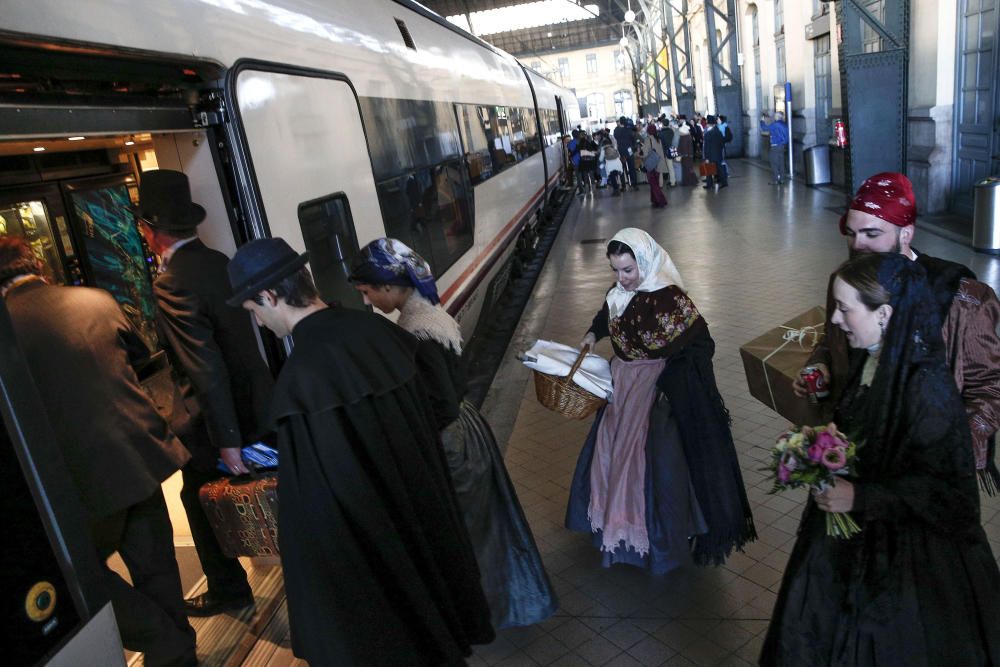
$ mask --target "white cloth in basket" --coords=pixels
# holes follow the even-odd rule
[[[560,377],[566,377],[580,352],[577,348],[551,341],[538,340],[529,350],[523,353],[522,360],[526,367],[543,373]],[[611,401],[612,397],[612,380],[610,364],[605,358],[589,352],[573,377],[573,382],[588,392]]]

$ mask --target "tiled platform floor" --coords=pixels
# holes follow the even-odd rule
[[[505,394],[521,401],[513,424],[493,424],[499,433],[509,433],[505,459],[563,605],[557,615],[537,627],[504,631],[493,644],[477,649],[471,665],[755,665],[794,536],[804,495],[769,496],[760,465],[770,444],[787,422],[748,395],[739,345],[823,301],[828,274],[847,256],[831,207],[842,204],[841,197],[797,184],[782,188],[767,185],[767,172],[750,162],[734,161],[732,185],[718,194],[695,188],[668,189],[669,206],[663,210],[650,209],[646,188],[614,199],[605,191],[578,201],[571,210],[526,314],[534,319],[535,335],[572,344],[580,341],[612,280],[601,243],[588,241],[610,238],[621,226],[637,226],[650,232],[670,252],[695,303],[706,318],[717,345],[715,369],[720,389],[733,416],[733,430],[760,539],[719,569],[681,569],[662,579],[630,567],[603,569],[587,535],[568,532],[562,524],[573,467],[590,423],[568,421],[536,403],[529,371],[507,373]],[[967,263],[997,289],[1000,281],[1000,262],[918,230],[916,247],[928,253]],[[1000,554],[1000,500],[983,497],[982,514],[995,554]],[[597,352],[610,355],[610,345],[604,340]]]

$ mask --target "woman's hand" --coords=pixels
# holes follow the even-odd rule
[[[803,379],[800,371],[793,381],[793,390],[796,396],[800,398],[804,398],[808,396],[808,389]],[[825,384],[829,387],[831,382],[831,374],[827,365],[823,363],[811,364],[819,370],[823,378]]]
[[[853,509],[854,501],[854,487],[852,483],[843,479],[837,479],[833,485],[821,492],[813,491],[813,495],[819,508],[826,512],[848,512]]]
[[[596,344],[596,335],[592,332],[588,332],[577,347],[582,350],[585,346],[589,346],[592,350]]]

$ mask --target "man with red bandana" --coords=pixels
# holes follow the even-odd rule
[[[898,252],[921,264],[926,271],[941,311],[947,358],[965,405],[973,438],[977,471],[984,489],[993,496],[1000,488],[1000,474],[994,461],[995,435],[1000,424],[1000,302],[991,287],[976,280],[973,272],[963,265],[919,253],[911,247],[917,214],[911,182],[900,173],[884,172],[871,177],[861,185],[846,214],[840,220],[840,232],[846,236],[850,253]],[[827,297],[827,320],[825,341],[814,348],[809,364],[818,367],[830,384],[834,404],[846,382],[849,365],[845,333],[829,321],[835,308],[831,280]],[[805,387],[800,378],[796,382],[796,393],[805,397]]]

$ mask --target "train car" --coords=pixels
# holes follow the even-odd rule
[[[343,278],[358,247],[384,234],[401,238],[427,258],[436,272],[445,307],[459,319],[467,336],[473,331],[491,281],[502,272],[517,237],[545,201],[563,171],[559,139],[578,106],[573,93],[521,67],[517,60],[477,39],[413,2],[382,0],[366,3],[362,12],[352,3],[170,0],[166,2],[5,0],[0,81],[0,213],[11,228],[26,229],[56,280],[108,286],[139,321],[151,312],[151,295],[141,283],[150,258],[141,256],[126,209],[145,168],[177,168],[189,174],[196,199],[210,211],[198,234],[211,246],[229,253],[248,239],[278,235],[311,254],[313,271],[324,298],[357,304],[357,297]],[[129,237],[121,257],[111,258],[100,234]],[[119,260],[135,270],[116,271]]]
[[[402,238],[427,258],[436,274],[444,303],[469,337],[487,302],[499,292],[516,243],[556,187],[564,169],[561,137],[579,115],[574,93],[525,69],[516,59],[467,34],[414,2],[385,0],[312,2],[308,0],[90,0],[74,4],[55,0],[0,0],[0,235],[18,235],[29,241],[52,282],[98,286],[112,293],[154,350],[158,347],[151,282],[157,262],[144,245],[131,212],[144,170],[174,168],[189,175],[194,199],[209,212],[198,233],[207,245],[231,255],[238,245],[256,237],[281,236],[297,249],[310,252],[312,269],[324,299],[361,307],[360,298],[345,279],[359,247],[383,234]],[[25,622],[26,663],[49,658],[79,635],[68,615],[56,633],[53,620]],[[49,545],[68,581],[78,581],[66,537],[53,520],[47,523]],[[66,503],[67,484],[47,484],[27,474],[39,509]],[[108,614],[102,599],[73,594],[75,618],[85,620]],[[39,420],[38,410],[4,410],[7,433],[17,432],[17,419]],[[35,559],[25,564],[24,581],[53,576]],[[62,664],[88,664],[93,652],[65,650]],[[17,350],[7,328],[0,327],[3,350]],[[35,589],[11,589],[4,594],[24,597]],[[19,382],[1,366],[3,384]],[[175,530],[184,518],[174,513]]]

